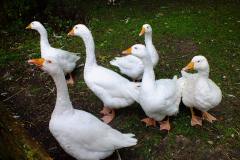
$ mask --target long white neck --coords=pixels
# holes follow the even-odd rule
[[[93,37],[90,31],[89,30],[88,34],[86,34],[83,36],[80,37],[82,38],[86,48],[86,60],[84,68],[84,70],[86,70],[92,67],[93,66],[97,65],[95,54],[95,46],[94,42]]]
[[[155,74],[153,69],[153,65],[151,61],[150,57],[145,57],[142,59],[144,66],[144,71],[142,80],[142,84],[141,86],[143,91],[147,93],[153,91],[155,87]]]
[[[152,39],[152,32],[147,32],[149,33],[145,33],[145,41],[146,47],[150,55],[153,65],[154,66],[156,65],[159,59],[159,56],[153,44]]]
[[[146,46],[149,46],[153,45],[152,40],[152,33],[150,32],[146,33],[145,32],[144,37]]]
[[[40,27],[36,30],[39,32],[40,36],[40,40],[41,54],[45,54],[42,52],[45,52],[46,48],[49,48],[50,46],[48,39],[47,31],[46,30],[43,26]]]
[[[57,97],[55,107],[53,113],[54,114],[60,114],[65,111],[69,110],[73,110],[72,104],[70,100],[69,95],[68,89],[65,78],[63,71],[58,71],[60,72],[52,76],[56,86],[57,90]]]
[[[203,78],[208,78],[209,76],[210,69],[209,66],[205,69],[203,70],[198,70],[198,74]]]

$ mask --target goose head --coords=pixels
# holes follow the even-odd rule
[[[142,36],[144,34],[152,33],[152,29],[150,25],[149,24],[145,24],[142,26],[141,33],[140,31],[139,36]]]
[[[68,34],[68,36],[77,36],[84,37],[88,35],[89,35],[90,31],[89,30],[85,25],[81,24],[77,24],[77,26],[76,24]]]
[[[40,22],[36,21],[34,21],[30,23],[26,28],[27,29],[39,30],[43,28],[43,26]]]
[[[130,54],[139,58],[142,59],[148,56],[147,51],[145,45],[140,44],[136,44],[134,45],[126,50],[125,50],[121,53],[125,55],[130,55]]]
[[[194,70],[202,72],[207,71],[209,71],[209,65],[207,60],[204,56],[200,55],[196,56],[194,56],[191,61],[187,66],[182,69],[185,70]]]
[[[28,60],[29,65],[30,64],[33,64],[37,66],[38,67],[52,76],[53,76],[59,73],[63,72],[59,65],[58,64],[58,63],[51,61],[53,60],[48,60],[43,58],[39,58],[37,59],[32,59]]]

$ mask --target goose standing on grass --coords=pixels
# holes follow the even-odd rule
[[[122,53],[127,55],[131,54],[141,59],[144,65],[144,70],[139,97],[139,102],[144,111],[148,117],[142,120],[148,126],[152,126],[150,125],[156,126],[156,121],[160,122],[160,130],[170,130],[169,116],[174,115],[178,113],[181,96],[181,91],[177,81],[177,77],[175,75],[173,79],[165,79],[155,80],[155,76],[153,68],[153,64],[150,56],[145,46],[140,44],[136,44],[130,48],[122,52]],[[163,120],[166,118],[168,120]]]
[[[216,118],[207,112],[209,110],[213,108],[218,105],[221,101],[222,97],[222,93],[219,87],[210,79],[209,78],[209,71],[210,73],[209,65],[207,59],[203,56],[199,55],[192,58],[191,62],[188,65],[182,69],[182,78],[184,78],[184,84],[182,94],[182,99],[184,104],[188,107],[190,107],[192,117],[191,120],[191,126],[198,125],[202,126],[202,119],[206,120],[212,123],[212,122],[216,120]],[[194,113],[193,108],[195,108],[201,111],[202,113],[202,117],[199,117]],[[186,70],[196,70],[197,72],[198,73],[191,74],[186,72]]]
[[[137,57],[130,55],[122,57],[114,57],[116,58],[111,61],[110,60],[110,64],[119,68],[121,73],[126,75],[134,80],[138,80],[142,79],[143,72],[144,68],[142,61]],[[152,61],[154,67],[155,67],[159,60],[159,56],[154,45],[153,46],[152,37],[152,29],[150,25],[148,24],[144,24],[140,33],[139,32],[139,36],[145,34],[145,44]]]
[[[97,64],[95,56],[95,48],[94,41],[92,35],[90,31],[84,24],[79,24],[74,26],[72,30],[67,35],[74,36],[78,36],[82,38],[86,48],[86,60],[84,68],[84,79],[87,85],[98,98],[100,98],[104,105],[103,109],[100,113],[104,115],[102,119],[106,123],[110,123],[115,116],[115,112],[114,109],[122,108],[130,105],[137,101],[139,90],[139,83],[131,82],[117,73],[109,69],[103,67]]]
[[[137,144],[137,139],[133,138],[135,134],[123,134],[107,125],[91,114],[82,110],[74,109],[70,100],[68,90],[63,71],[59,64],[45,59],[41,58],[39,59],[33,59],[28,61],[28,63],[36,65],[49,74],[50,74],[54,81],[57,89],[57,97],[55,107],[51,116],[51,119],[49,123],[49,127],[50,131],[56,139],[62,148],[70,155],[79,160],[96,160],[103,159],[109,156],[117,149],[133,146]]]
[[[61,49],[51,47],[49,43],[48,38],[47,32],[43,25],[39,22],[37,21],[33,21],[25,28],[28,29],[33,29],[39,32],[40,36],[40,40],[41,56],[42,58],[46,58],[57,62],[63,69],[65,75],[68,74],[69,74],[70,79],[66,82],[69,84],[74,84],[74,78],[72,74],[72,72],[75,68],[76,66],[76,62],[81,58],[75,54],[78,54],[76,53],[69,52]]]

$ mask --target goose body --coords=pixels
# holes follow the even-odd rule
[[[138,96],[141,97],[139,101],[141,105],[147,116],[152,118],[157,121],[161,121],[167,116],[171,116],[177,114],[178,112],[180,100],[180,91],[177,84],[177,78],[172,78],[174,79],[164,79],[156,80],[154,86],[155,90],[154,88],[151,92],[145,92],[143,88]]]
[[[29,61],[29,63],[35,64],[51,75],[56,85],[57,89],[57,97],[56,104],[49,123],[49,127],[50,131],[55,138],[63,149],[69,154],[75,158],[79,160],[98,160],[103,159],[111,155],[114,151],[114,150],[135,145],[137,141],[133,136],[133,134],[123,134],[107,125],[91,114],[82,110],[74,109],[71,103],[68,92],[67,86],[62,69],[58,64],[44,59],[34,59]]]
[[[59,63],[59,64],[63,70],[65,75],[69,73],[70,75],[70,83],[73,83],[73,81],[71,73],[74,69],[76,66],[76,62],[81,58],[75,53],[70,52],[57,48],[51,47],[51,45],[49,44],[47,32],[45,28],[40,22],[36,21],[33,22],[32,22],[28,25],[27,29],[33,29],[39,32],[40,36],[40,40],[41,56],[43,58],[45,58],[56,62]]]
[[[119,68],[121,73],[126,75],[134,80],[140,80],[142,78],[143,72],[144,67],[142,61],[138,58],[134,56],[130,55],[129,55],[125,57],[115,57],[114,59],[110,61],[110,64]]]
[[[117,73],[109,69],[103,67],[97,64],[95,56],[95,48],[93,38],[91,33],[89,29],[84,25],[81,24],[74,26],[71,32],[69,32],[69,35],[73,35],[80,36],[83,40],[85,44],[86,48],[86,60],[84,68],[84,79],[87,85],[91,90],[104,104],[104,109],[100,112],[105,115],[103,119],[107,124],[114,118],[115,114],[114,109],[122,108],[128,106],[132,104],[137,100],[139,91],[138,83],[131,82]]]
[[[135,99],[137,99],[138,91],[138,84],[133,82],[131,82],[113,71],[98,65],[88,70],[87,68],[84,72],[84,79],[89,88],[103,101],[105,107],[106,106],[116,109],[122,108],[130,105],[135,102]]]
[[[148,125],[156,125],[156,121],[160,122],[161,121],[167,116],[171,116],[176,114],[178,113],[179,105],[181,97],[181,90],[179,85],[178,84],[176,75],[173,79],[165,79],[155,80],[155,76],[152,62],[148,53],[145,46],[140,44],[137,44],[132,46],[132,47],[122,53],[126,54],[131,54],[140,58],[142,61],[144,65],[144,71],[139,96],[139,102],[146,115],[151,118],[146,118],[142,120]],[[168,119],[166,123],[160,125],[160,129],[165,129],[169,130],[170,126],[168,121]]]
[[[142,79],[144,68],[143,62],[137,57],[130,55],[126,55],[128,56],[121,57],[117,57],[111,61],[110,60],[110,64],[115,66],[119,68],[121,73],[126,75],[134,80],[138,80]],[[154,67],[156,66],[159,60],[159,57],[155,47],[153,44],[152,39],[152,29],[150,25],[148,24],[144,24],[142,27],[142,29],[139,35],[141,35],[145,34],[145,44],[148,52],[152,61]]]
[[[183,101],[186,106],[193,106],[197,109],[201,111],[207,111],[213,108],[218,105],[221,101],[222,94],[220,89],[211,79],[207,79],[202,77],[197,74],[192,74],[186,78],[186,84],[183,90]],[[188,94],[192,92],[194,93],[192,94]]]
[[[210,79],[209,78],[209,65],[207,59],[203,56],[195,56],[189,64],[189,65],[182,70],[182,77],[184,80],[184,85],[182,91],[182,98],[183,102],[186,106],[191,108],[191,110],[193,118],[191,122],[192,125],[202,125],[201,118],[195,116],[194,112],[193,112],[192,108],[195,108],[203,112],[203,116],[202,118],[204,118],[210,122],[217,119],[216,118],[210,115],[207,111],[217,106],[221,101],[222,97],[222,93],[220,88]],[[194,69],[198,71],[197,73],[191,74],[186,72],[187,69]]]

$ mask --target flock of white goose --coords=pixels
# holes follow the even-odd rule
[[[56,84],[57,92],[56,103],[49,124],[50,131],[65,151],[76,159],[93,160],[103,159],[109,156],[116,150],[124,147],[128,147],[138,144],[134,134],[124,134],[106,124],[111,122],[115,116],[115,109],[117,109],[129,106],[135,102],[139,103],[144,111],[147,117],[141,120],[148,126],[156,126],[158,121],[161,130],[170,130],[169,116],[176,115],[179,110],[179,106],[181,99],[185,105],[191,109],[192,118],[191,125],[202,125],[202,120],[206,120],[212,123],[216,118],[207,112],[210,109],[215,107],[221,102],[222,94],[220,89],[209,77],[209,65],[207,59],[203,56],[199,55],[194,57],[188,65],[181,70],[182,77],[178,79],[175,75],[172,79],[155,79],[154,68],[160,59],[152,41],[152,27],[148,24],[144,24],[139,35],[145,35],[145,45],[137,44],[122,52],[125,56],[116,58],[109,63],[118,67],[122,73],[134,80],[130,81],[119,74],[109,69],[97,64],[95,53],[95,45],[91,32],[85,25],[81,24],[75,25],[68,35],[81,37],[86,47],[86,59],[84,67],[84,78],[85,82],[90,89],[103,103],[103,108],[100,113],[104,115],[102,118],[103,122],[93,115],[82,110],[74,109],[70,100],[68,90],[67,83],[74,84],[74,78],[71,72],[76,68],[76,63],[80,58],[76,54],[51,47],[48,41],[47,31],[40,22],[34,21],[25,28],[37,30],[40,35],[41,58],[28,60],[28,63],[33,64],[40,68],[51,76]],[[195,114],[193,108],[202,111],[202,117]],[[198,73],[187,73],[186,70],[196,70]],[[69,74],[69,78],[66,82],[65,75]],[[141,80],[141,82],[135,82],[135,80]]]

